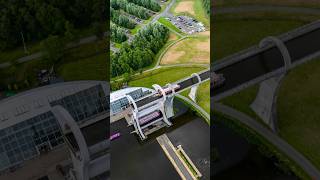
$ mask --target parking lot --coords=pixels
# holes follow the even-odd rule
[[[168,20],[174,25],[178,28],[183,32],[187,34],[193,34],[198,32],[202,32],[205,31],[205,27],[204,27],[203,23],[200,22],[195,19],[192,18],[187,16],[172,16],[165,18]]]

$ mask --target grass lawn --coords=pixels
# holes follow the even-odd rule
[[[290,73],[286,76],[280,89],[278,103],[278,123],[280,131],[280,136],[302,153],[320,170],[320,113],[319,109],[320,105],[320,85],[319,81],[320,77],[320,59],[317,59],[297,67],[289,72]]]
[[[269,19],[273,16],[269,16],[267,19],[253,18],[248,18],[234,19],[226,17],[220,16],[216,16],[213,20],[213,26],[216,28],[213,28],[213,34],[215,34],[213,44],[213,52],[211,57],[212,61],[216,61],[222,58],[254,45],[257,45],[261,40],[267,36],[275,36],[286,32],[303,25],[306,23],[301,21],[274,19]]]
[[[209,64],[210,62],[210,37],[208,36],[200,36],[196,37],[193,37],[187,38],[178,42],[167,50],[167,51],[164,55],[161,60],[161,64],[173,64],[190,63],[194,63]]]
[[[199,88],[198,89],[197,95],[197,99],[196,99],[199,106],[203,108],[206,112],[210,114],[210,81],[207,81],[207,82],[200,84]]]
[[[221,104],[222,103],[240,111],[250,116],[256,118],[254,119],[259,119],[257,115],[255,113],[250,107],[250,105],[255,99],[256,95],[258,91],[259,85],[256,85],[249,87],[239,92],[232,95],[221,100]]]
[[[107,58],[105,54],[99,54],[101,55],[94,56],[76,61],[64,64],[60,66],[58,70],[58,74],[63,77],[65,81],[84,80],[107,80],[109,75],[107,64]]]
[[[163,86],[168,83],[172,83],[185,77],[191,76],[192,73],[198,72],[204,70],[204,68],[200,67],[170,67],[166,68],[163,68],[159,69],[146,73],[143,74],[136,77],[131,81],[129,82],[129,86],[136,87],[141,87],[139,86],[151,88],[153,84],[160,84],[158,85]]]
[[[179,33],[181,33],[183,32],[179,29],[169,21],[166,19],[164,18],[166,17],[160,17],[158,20],[160,23],[169,28]]]
[[[320,8],[320,5],[318,0],[267,0],[269,1],[263,0],[216,0],[214,1],[213,1],[215,6],[230,6],[249,5],[273,5],[286,6],[303,7],[316,8]]]

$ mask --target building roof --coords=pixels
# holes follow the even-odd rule
[[[131,92],[141,88],[144,91],[149,91],[153,92],[154,90],[149,88],[141,87],[130,87],[126,88],[112,92],[111,91],[110,98],[110,102],[112,102],[119,99],[124,97],[127,94]]]
[[[109,88],[105,81],[73,81],[71,82],[66,82],[54,84],[37,88],[20,93],[14,96],[9,97],[4,99],[0,101],[0,129],[6,128],[22,121],[33,117],[39,114],[49,111],[51,107],[50,102],[78,92],[87,89],[96,85],[102,84],[105,92],[109,92]]]

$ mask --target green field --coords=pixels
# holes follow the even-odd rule
[[[219,6],[224,7],[232,6],[249,5],[269,5],[286,6],[301,7],[316,8],[320,8],[319,2],[316,0],[267,0],[269,1],[263,0],[216,0],[214,1],[213,1],[215,6]]]
[[[162,68],[159,70],[154,70],[153,72],[145,73],[135,78],[131,81],[129,82],[129,86],[138,87],[146,87],[151,88],[153,84],[158,84],[162,86],[166,85],[167,83],[171,83],[181,79],[185,77],[191,76],[192,73],[198,72],[202,70],[204,70],[204,68],[200,67],[173,67],[169,68]]]
[[[248,13],[215,15],[212,20],[214,28],[213,27],[214,40],[212,44],[213,47],[211,60],[215,61],[244,49],[258,44],[261,40],[267,36],[276,36],[296,28],[303,25],[311,22],[320,18],[320,16],[312,15],[303,15],[299,14],[281,13],[261,12],[259,13],[255,12],[253,13]]]
[[[163,56],[161,60],[161,64],[186,64],[190,63],[195,64],[209,64],[210,62],[210,43],[209,36],[199,36],[195,37],[192,37],[184,39],[170,47]]]
[[[301,152],[320,170],[320,120],[320,113],[319,109],[320,105],[320,85],[319,81],[320,77],[320,59],[317,59],[297,67],[289,72],[290,73],[286,76],[280,89],[277,108],[278,110],[278,123],[280,131],[280,136],[284,138],[291,145]]]
[[[213,32],[215,40],[213,42],[213,51],[211,59],[212,61],[216,61],[222,58],[257,44],[264,38],[267,36],[271,36],[278,35],[303,25],[303,23],[294,21],[276,20],[266,20],[262,19],[258,20],[241,20],[219,21],[218,17],[214,24]]]
[[[58,69],[58,73],[63,79],[67,81],[82,80],[107,80],[109,75],[108,71],[107,62],[107,58],[105,54],[101,54],[99,55],[90,57],[85,59],[81,59],[81,60],[68,63],[64,64]]]

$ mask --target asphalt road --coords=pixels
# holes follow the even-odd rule
[[[220,112],[240,121],[243,124],[247,126],[257,132],[276,147],[278,149],[285,154],[302,168],[311,178],[316,179],[320,179],[320,171],[306,158],[286,142],[278,136],[258,122],[252,118],[243,113],[225,105],[218,103],[217,104],[213,104],[214,110]]]

